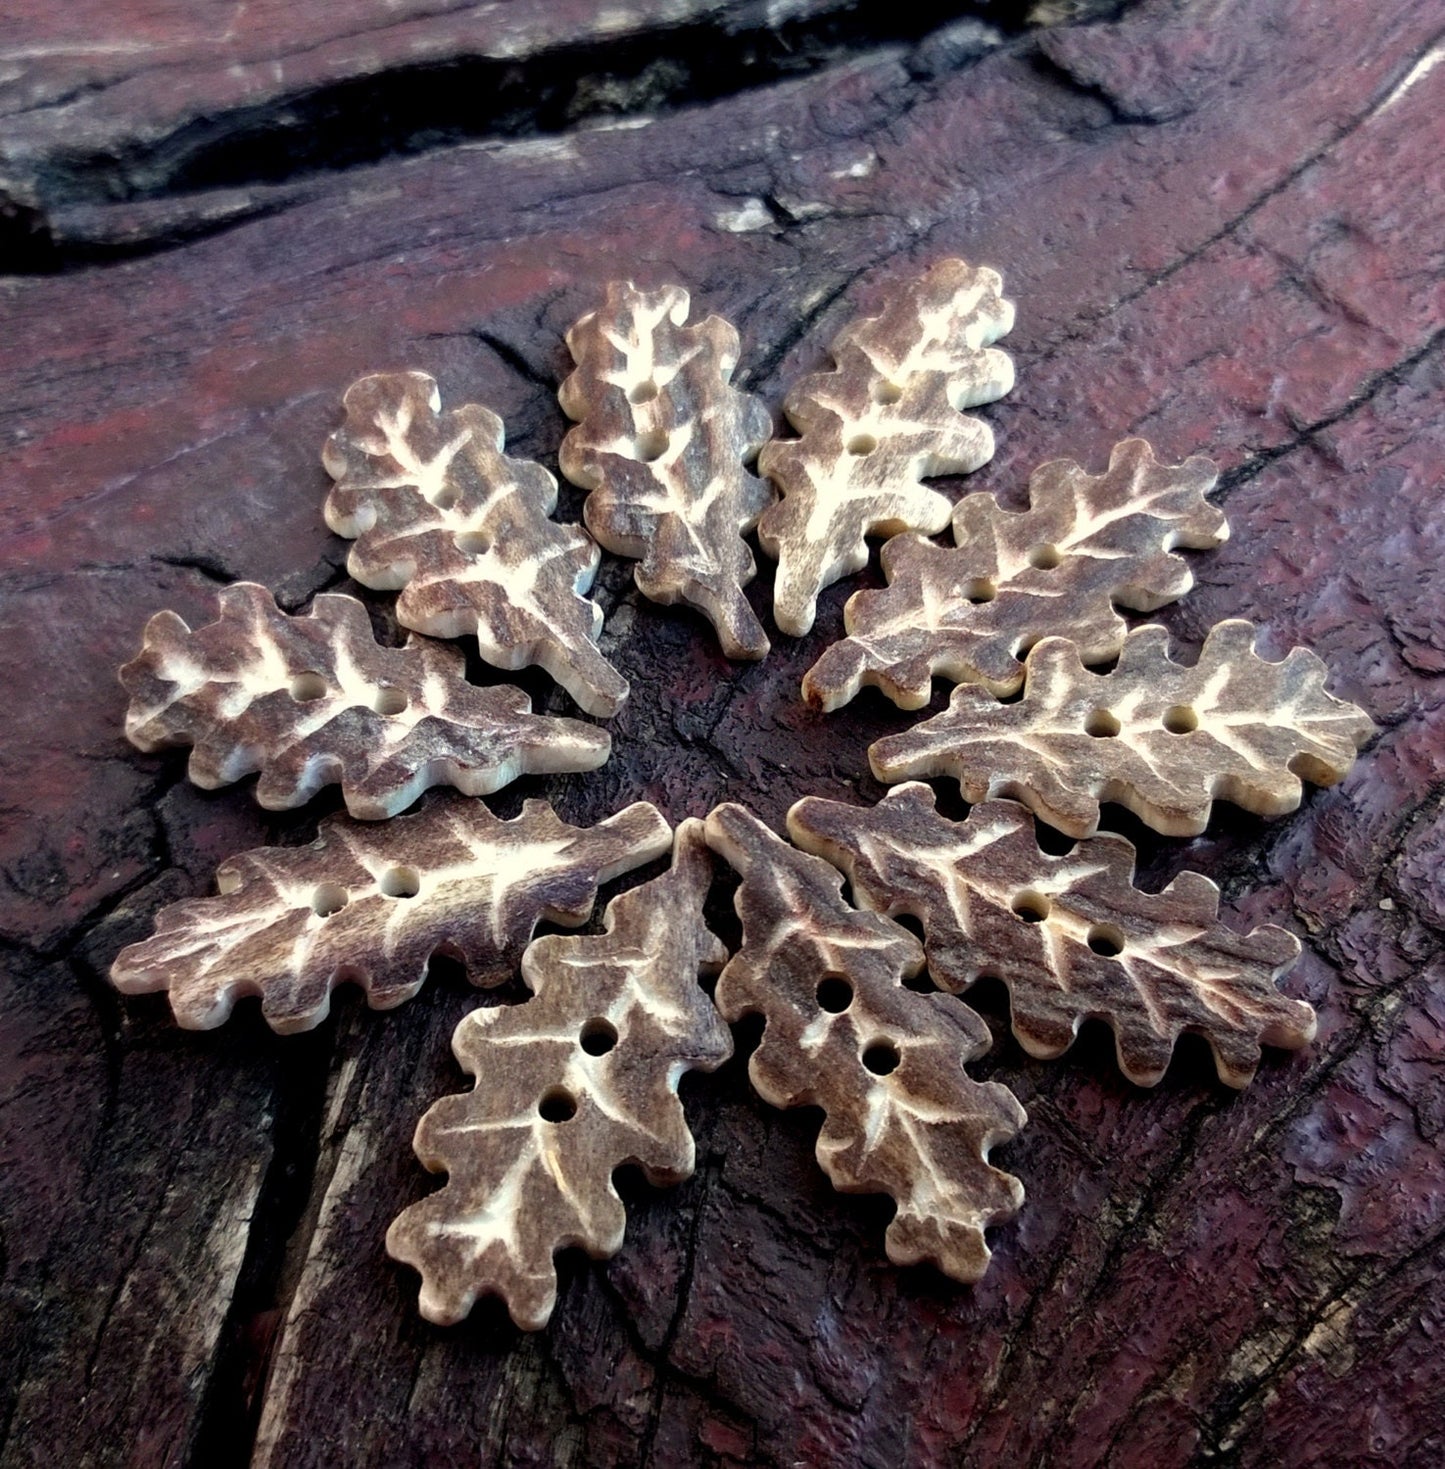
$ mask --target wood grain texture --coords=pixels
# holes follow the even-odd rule
[[[999,38],[985,28],[850,47],[821,66],[692,105],[534,138],[480,133],[407,160],[339,154],[334,168],[180,177],[148,194],[93,192],[47,210],[58,240],[124,240],[139,254],[3,279],[0,661],[11,723],[0,751],[0,934],[7,948],[0,1020],[0,1426],[3,1463],[185,1464],[376,1462],[998,1464],[1435,1467],[1444,1453],[1445,1173],[1445,626],[1439,568],[1445,558],[1445,275],[1439,263],[1445,12],[1438,0],[1264,0],[1143,4],[1112,19]],[[1195,589],[1157,614],[1184,648],[1229,616],[1262,625],[1271,657],[1306,644],[1383,731],[1343,781],[1272,825],[1221,808],[1201,837],[1166,844],[1112,810],[1152,890],[1188,866],[1219,882],[1230,926],[1285,925],[1306,944],[1283,989],[1318,1010],[1319,1036],[1232,1095],[1187,1045],[1151,1092],[1130,1086],[1096,1032],[1051,1064],[1026,1058],[994,1008],[995,1051],[974,1069],[1018,1092],[1030,1125],[994,1156],[1029,1192],[977,1287],[955,1287],[881,1257],[886,1205],[837,1195],[812,1160],[817,1121],[755,1100],[739,1059],[681,1084],[698,1172],[662,1195],[624,1176],[628,1239],[606,1265],[564,1260],[550,1328],[524,1338],[489,1306],[447,1332],[415,1319],[413,1275],[384,1257],[386,1224],[428,1187],[408,1147],[419,1104],[461,1088],[447,1040],[477,993],[452,971],[393,1015],[342,1002],[314,1034],[276,1039],[246,1007],[217,1032],[178,1031],[162,998],[121,1000],[100,976],[164,902],[203,893],[225,856],[313,835],[314,813],[266,814],[242,792],[197,793],[179,755],[142,756],[125,743],[115,672],[157,606],[204,622],[218,582],[258,580],[294,612],[320,587],[343,587],[346,545],[325,530],[317,452],[360,373],[421,368],[449,402],[489,402],[507,421],[512,451],[555,467],[565,330],[615,278],[681,283],[741,330],[739,385],[777,404],[849,318],[879,309],[889,273],[951,253],[1006,268],[1017,386],[988,412],[999,452],[969,483],[1018,510],[1029,471],[1062,455],[1095,467],[1133,433],[1172,463],[1202,453],[1218,464],[1232,539],[1192,561]],[[630,565],[603,558],[604,651],[632,683],[608,765],[583,777],[519,783],[493,800],[503,816],[542,793],[575,825],[649,798],[673,821],[743,799],[775,829],[801,796],[874,802],[866,747],[914,721],[869,691],[832,716],[809,713],[797,693],[867,574],[825,591],[814,632],[751,666],[728,664],[696,622],[633,596]],[[10,7],[8,51],[74,41],[47,28],[69,9]],[[221,142],[241,123],[198,79],[182,114]],[[66,122],[38,108],[27,120],[42,162],[65,151]],[[110,102],[139,119],[168,73],[143,73]],[[172,12],[112,5],[116,26],[181,26]],[[25,64],[81,88],[89,75],[55,54]],[[285,10],[324,35],[338,9],[297,0]],[[338,130],[365,143],[381,119],[342,107]],[[566,712],[544,678],[524,675],[539,710]],[[577,522],[581,497],[564,488],[559,518]],[[767,611],[768,566],[747,593]]]

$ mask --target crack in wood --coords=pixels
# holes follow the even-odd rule
[[[168,250],[287,206],[266,191],[377,161],[488,140],[557,137],[598,121],[644,119],[771,85],[890,48],[903,52],[974,14],[1009,36],[1029,32],[1032,0],[976,0],[961,7],[953,0],[858,0],[797,19],[773,20],[770,8],[754,9],[751,23],[646,24],[580,45],[553,45],[521,57],[460,51],[440,62],[397,63],[377,71],[278,95],[266,102],[198,116],[155,137],[118,134],[97,148],[68,141],[64,108],[110,83],[89,85],[44,104],[56,120],[55,138],[18,176],[0,184],[0,272],[39,275]],[[68,236],[62,218],[76,208],[209,194],[217,197],[219,214],[156,215],[151,227],[114,242]],[[1081,20],[1114,17],[1139,0],[1104,0],[1081,7]]]

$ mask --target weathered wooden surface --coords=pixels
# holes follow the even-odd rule
[[[1442,0],[1146,0],[1100,22],[996,33],[932,7],[866,6],[801,68],[716,74],[758,6],[695,5],[682,32],[632,27],[642,44],[687,54],[711,101],[618,86],[613,125],[507,138],[567,117],[449,116],[426,152],[424,70],[401,129],[375,100],[412,61],[480,54],[485,25],[407,11],[405,46],[349,47],[333,7],[134,4],[12,8],[4,24],[6,213],[0,418],[9,452],[0,491],[0,655],[10,728],[0,750],[5,988],[0,1008],[0,1460],[7,1464],[631,1463],[1436,1465],[1445,1453],[1445,998],[1445,588],[1441,587],[1445,414]],[[206,890],[218,860],[262,840],[304,838],[316,815],[268,816],[242,791],[201,794],[182,780],[183,756],[141,757],[123,742],[117,668],[159,606],[205,621],[217,582],[257,579],[294,607],[341,576],[345,545],[324,530],[319,450],[348,382],[368,369],[416,367],[505,414],[514,451],[556,463],[564,329],[615,275],[681,283],[743,330],[744,384],[776,402],[896,263],[950,252],[999,266],[1018,305],[1016,390],[987,412],[1001,452],[971,483],[1019,503],[1030,468],[1065,453],[1100,471],[1114,441],[1143,432],[1165,457],[1216,456],[1234,537],[1196,560],[1197,589],[1158,615],[1189,646],[1228,615],[1262,621],[1269,650],[1309,643],[1383,729],[1345,783],[1276,825],[1221,811],[1202,838],[1171,846],[1121,818],[1156,884],[1185,864],[1215,875],[1237,923],[1283,922],[1307,941],[1288,991],[1320,1009],[1320,1038],[1228,1095],[1196,1053],[1146,1093],[1121,1080],[1097,1036],[1055,1063],[1030,1062],[1003,1033],[982,1072],[1016,1089],[1031,1123],[997,1158],[1029,1191],[977,1288],[885,1262],[885,1204],[835,1194],[811,1160],[817,1116],[774,1113],[749,1093],[740,1060],[682,1087],[700,1147],[697,1177],[666,1193],[630,1181],[628,1242],[610,1265],[568,1260],[551,1328],[523,1338],[492,1305],[451,1331],[418,1320],[413,1275],[384,1258],[385,1224],[432,1185],[409,1152],[414,1120],[437,1094],[463,1088],[446,1040],[476,994],[448,973],[395,1015],[344,1002],[316,1035],[275,1039],[252,1012],[205,1036],[178,1032],[160,1000],[121,1000],[100,976],[165,899]],[[740,798],[775,825],[799,795],[875,798],[865,746],[910,719],[871,693],[833,716],[806,712],[797,692],[859,578],[827,591],[814,632],[754,665],[726,664],[700,620],[636,597],[629,563],[605,560],[606,650],[634,685],[604,770],[546,784],[574,823],[647,797],[676,819]],[[237,92],[224,40],[233,11],[254,77],[274,49],[351,58]],[[98,160],[140,137],[186,167],[111,179]],[[328,124],[291,156],[285,109]],[[823,4],[789,7],[797,35],[830,23]],[[65,93],[94,110],[80,151]],[[326,90],[345,76],[380,80],[381,92]],[[578,37],[603,7],[564,7]]]

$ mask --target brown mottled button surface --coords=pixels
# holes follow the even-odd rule
[[[397,372],[362,377],[344,395],[345,422],[325,443],[322,462],[336,482],[325,504],[326,523],[337,533],[356,541],[347,562],[351,575],[367,587],[400,591],[396,611],[402,626],[443,639],[475,634],[483,659],[510,671],[536,663],[547,670],[588,714],[611,716],[627,698],[627,683],[596,648],[603,612],[583,594],[591,587],[600,558],[596,545],[583,529],[550,520],[557,499],[557,482],[542,465],[504,455],[501,418],[480,404],[468,404],[442,413],[436,382],[424,372]]]
[[[955,777],[971,804],[995,796],[1014,796],[1068,836],[1085,837],[1097,831],[1101,801],[1118,801],[1164,835],[1188,836],[1205,830],[1214,798],[1225,799],[1261,816],[1281,816],[1299,806],[1303,780],[1326,786],[1339,781],[1375,728],[1363,710],[1324,691],[1328,670],[1312,652],[1296,647],[1281,663],[1264,660],[1254,650],[1255,627],[1235,619],[1213,627],[1194,667],[1170,659],[1168,630],[1152,623],[1129,633],[1115,669],[1102,675],[1086,670],[1074,642],[1050,637],[1036,645],[1026,658],[1024,696],[1014,703],[1000,703],[981,686],[956,687],[947,710],[909,730],[877,741],[868,752],[874,774],[888,783],[937,776]]]
[[[1204,875],[1185,871],[1160,893],[1145,893],[1132,884],[1136,849],[1120,835],[1103,834],[1081,841],[1066,855],[1045,854],[1037,844],[1032,816],[1014,801],[990,801],[974,807],[962,823],[939,815],[931,787],[911,782],[894,790],[872,809],[807,797],[790,810],[787,827],[796,844],[830,861],[848,876],[855,902],[891,916],[912,914],[924,925],[928,969],[941,988],[959,994],[980,978],[993,977],[1008,985],[1014,1034],[1031,1055],[1050,1060],[1068,1049],[1085,1019],[1102,1018],[1114,1029],[1119,1067],[1135,1083],[1152,1086],[1164,1075],[1179,1035],[1187,1030],[1207,1037],[1222,1081],[1242,1087],[1257,1069],[1261,1043],[1295,1049],[1315,1035],[1312,1008],[1280,993],[1275,982],[1296,961],[1301,947],[1292,934],[1271,924],[1244,935],[1218,921],[1219,890]]]
[[[705,925],[702,912],[713,867],[697,819],[678,827],[673,864],[667,873],[612,900],[600,936],[542,936],[527,949],[522,971],[534,997],[522,1004],[478,1009],[459,1023],[452,1041],[457,1060],[476,1081],[473,1091],[438,1100],[416,1127],[415,1151],[429,1169],[448,1173],[446,1186],[402,1212],[387,1232],[388,1253],[422,1273],[421,1314],[443,1325],[461,1320],[483,1292],[499,1293],[519,1327],[537,1330],[549,1320],[558,1287],[553,1255],[566,1245],[580,1245],[597,1259],[615,1254],[622,1244],[627,1215],[611,1179],[618,1166],[635,1161],[653,1184],[678,1183],[694,1171],[694,1145],[676,1089],[684,1071],[716,1069],[732,1052],[732,1038],[698,981],[699,973],[718,971],[727,952]]]
[[[987,424],[962,410],[997,400],[1015,380],[1010,357],[989,345],[1011,330],[1014,306],[1001,296],[1002,280],[995,270],[948,258],[894,287],[880,315],[854,320],[832,342],[833,369],[807,376],[788,393],[783,408],[799,438],[770,441],[760,453],[760,467],[782,492],[783,499],[764,514],[758,526],[762,548],[778,562],[773,619],[785,634],[802,637],[813,625],[818,595],[825,587],[867,564],[869,535],[892,536],[908,529],[934,535],[948,524],[953,505],[948,497],[920,483],[929,476],[970,473],[992,458],[995,440]]]
[[[887,589],[856,592],[844,608],[848,637],[829,648],[802,681],[805,699],[828,711],[846,704],[866,685],[874,685],[903,709],[922,708],[929,700],[933,677],[981,684],[1000,697],[1014,693],[1023,682],[1022,654],[1045,636],[1069,636],[1086,664],[1117,658],[1127,629],[1114,604],[1147,613],[1185,594],[1194,582],[1188,563],[1173,548],[1213,548],[1228,537],[1224,514],[1203,498],[1217,478],[1211,462],[1198,456],[1178,466],[1158,463],[1148,442],[1136,438],[1115,446],[1107,471],[1095,477],[1071,459],[1042,464],[1029,479],[1030,509],[1020,512],[1005,511],[990,493],[973,493],[960,501],[952,516],[956,547],[942,547],[920,535],[897,536],[880,553]]]
[[[121,950],[111,969],[111,981],[126,994],[166,990],[179,1025],[204,1030],[224,1023],[238,998],[259,994],[266,1022],[282,1034],[310,1029],[325,1017],[334,985],[349,980],[362,987],[372,1008],[388,1009],[412,997],[425,982],[428,960],[439,951],[462,960],[478,985],[497,984],[513,974],[536,925],[542,918],[576,927],[590,917],[599,884],[659,856],[670,844],[671,830],[655,807],[640,801],[587,829],[563,823],[544,800],[527,801],[520,816],[503,822],[478,800],[444,793],[430,797],[421,812],[375,825],[340,816],[324,821],[318,839],[306,847],[257,849],[228,860],[217,871],[220,896],[185,900],[161,909],[153,938]]]
[[[207,790],[259,773],[256,798],[268,810],[302,805],[329,783],[340,782],[349,813],[360,819],[383,819],[403,810],[433,785],[448,784],[471,796],[493,792],[521,775],[591,770],[605,762],[611,746],[609,733],[578,720],[532,714],[530,697],[513,685],[476,686],[466,681],[464,653],[452,645],[414,635],[401,649],[377,644],[365,606],[353,597],[324,593],[303,617],[279,610],[267,588],[243,581],[219,592],[219,618],[193,631],[173,612],[156,613],[145,628],[142,652],[119,671],[130,697],[126,736],[143,751],[190,744],[189,779]]]
[[[818,1105],[826,1116],[815,1148],[818,1162],[841,1192],[886,1192],[898,1205],[886,1235],[887,1254],[897,1264],[929,1261],[957,1280],[976,1281],[988,1267],[985,1228],[1013,1216],[1024,1198],[1020,1182],[987,1163],[990,1148],[1013,1137],[1026,1122],[1025,1110],[1002,1084],[974,1082],[963,1067],[989,1048],[989,1031],[977,1014],[948,994],[916,992],[902,982],[923,968],[923,949],[906,929],[877,913],[855,911],[841,898],[842,875],[827,863],[787,844],[738,804],[718,806],[707,819],[707,840],[742,876],[735,903],[743,924],[743,944],[724,969],[715,991],[718,1008],[732,1022],[751,1012],[765,1016],[763,1037],[748,1066],[758,1094],[775,1106]]]
[[[640,560],[633,576],[641,593],[660,604],[687,603],[711,620],[727,657],[755,659],[766,655],[770,643],[741,589],[756,576],[754,557],[743,537],[776,497],[769,485],[746,468],[771,433],[771,419],[761,399],[729,385],[739,354],[739,334],[716,314],[688,325],[689,292],[676,285],[641,291],[630,282],[611,282],[603,305],[579,319],[566,334],[576,366],[558,394],[564,411],[577,422],[561,443],[560,467],[569,480],[590,491],[583,512],[595,540],[611,552]]]

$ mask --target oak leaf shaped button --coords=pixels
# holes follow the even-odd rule
[[[592,770],[607,760],[611,741],[607,732],[575,719],[536,715],[525,692],[511,685],[479,687],[467,682],[461,649],[415,635],[400,649],[378,645],[364,604],[347,595],[321,594],[304,617],[287,615],[260,585],[239,582],[220,591],[218,619],[193,631],[173,612],[158,613],[145,628],[142,652],[119,671],[130,697],[126,736],[143,751],[190,744],[189,777],[209,790],[260,772],[256,798],[268,810],[301,806],[327,784],[340,781],[349,814],[370,821],[394,816],[432,785],[448,784],[471,796],[492,793],[521,775]]]
[[[403,626],[441,639],[475,635],[482,658],[503,670],[540,664],[588,714],[611,716],[626,699],[629,686],[595,646],[604,619],[600,607],[584,595],[594,580],[601,553],[585,530],[550,520],[557,498],[557,481],[539,464],[505,455],[502,419],[482,405],[468,404],[442,413],[436,381],[423,372],[373,374],[358,381],[345,394],[346,421],[326,442],[322,462],[336,482],[325,504],[326,522],[334,532],[357,541],[348,558],[349,573],[366,587],[400,591],[396,613]]]

